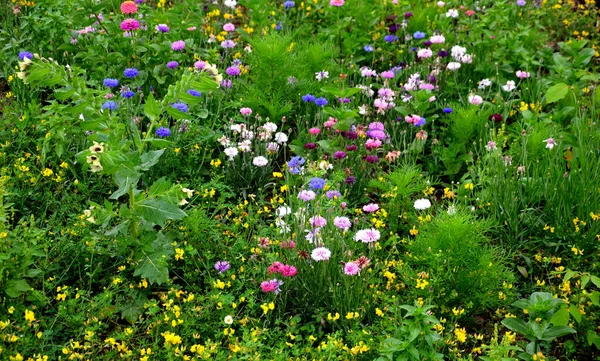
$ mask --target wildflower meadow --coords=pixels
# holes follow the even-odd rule
[[[0,361],[90,360],[175,361],[211,360],[538,361],[600,361],[600,34],[600,1],[585,0],[0,0]]]

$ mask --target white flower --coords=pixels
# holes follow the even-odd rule
[[[546,143],[546,148],[549,149],[551,149],[557,144],[555,140],[552,137],[542,141]]]
[[[229,139],[224,135],[218,139],[218,142],[223,146],[228,146],[230,143]]]
[[[453,71],[458,70],[461,66],[461,64],[457,62],[451,62],[447,64],[447,69]]]
[[[263,125],[263,129],[264,129],[269,132],[273,133],[277,131],[277,126],[276,124],[271,122],[268,122]]]
[[[424,199],[419,199],[414,202],[414,208],[418,210],[423,210],[427,209],[431,207],[431,203],[428,199],[422,198]]]
[[[229,160],[234,160],[232,159],[239,154],[238,149],[234,147],[229,147],[224,150],[225,154],[229,157]]]
[[[279,132],[275,134],[275,141],[281,144],[283,144],[287,142],[288,141],[288,137],[285,133]]]
[[[277,216],[282,217],[291,214],[292,211],[290,207],[288,206],[281,206],[277,208],[275,212]]]
[[[224,323],[228,325],[231,325],[233,322],[233,317],[231,315],[227,315],[224,319]]]
[[[267,165],[268,163],[268,159],[263,156],[258,156],[253,159],[253,163],[255,166],[262,167]]]
[[[511,81],[507,81],[506,85],[502,86],[503,90],[507,92],[513,91],[516,87],[516,85],[514,81],[510,80]]]
[[[314,249],[311,253],[311,258],[316,261],[328,261],[331,256],[331,251],[328,249],[324,247],[319,247]]]
[[[482,80],[478,82],[478,88],[481,89],[485,89],[487,87],[491,86],[492,83],[491,80],[486,78],[487,79],[482,79]]]
[[[237,6],[237,1],[235,0],[225,0],[223,3],[225,6],[230,8],[233,9]]]
[[[317,80],[320,81],[324,79],[328,79],[329,77],[329,73],[326,71],[319,71],[321,72],[316,72],[315,75]]]
[[[366,115],[367,113],[367,105],[365,104],[366,105],[359,106],[359,114],[362,115]]]
[[[460,15],[459,14],[458,10],[454,9],[449,9],[446,14],[446,17],[452,18],[456,18]]]
[[[194,190],[186,188],[182,188],[182,192],[184,192],[188,198],[192,197],[194,193]]]
[[[430,37],[430,39],[431,43],[436,44],[441,44],[445,42],[445,37],[442,35],[434,35]]]
[[[242,124],[233,124],[230,126],[230,130],[234,131],[236,133],[241,133],[242,129]]]
[[[461,62],[465,64],[471,64],[473,60],[472,55],[468,54],[464,54],[460,59]]]
[[[469,103],[475,105],[479,105],[483,103],[483,99],[481,96],[477,95],[470,94],[468,98]]]
[[[431,49],[427,48],[423,49],[418,50],[417,55],[418,58],[430,58],[432,55],[433,54]]]

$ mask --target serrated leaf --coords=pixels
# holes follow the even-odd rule
[[[564,98],[568,93],[570,88],[567,84],[563,83],[558,83],[548,89],[546,93],[545,100],[546,104],[549,104],[560,100]]]
[[[150,151],[146,153],[144,153],[141,157],[141,162],[140,169],[146,171],[148,170],[158,162],[160,157],[161,157],[165,150],[166,149],[159,149],[161,150]]]
[[[143,218],[146,222],[164,227],[165,222],[168,220],[176,220],[181,219],[188,215],[177,206],[166,202],[160,199],[147,199],[135,205],[133,212],[133,214]]]
[[[129,192],[130,188],[135,186],[139,180],[141,176],[141,174],[131,167],[125,165],[121,165],[118,170],[115,174],[114,178],[115,182],[119,188],[110,196],[110,199],[117,199],[123,195]]]
[[[167,259],[166,255],[164,251],[160,251],[148,255],[144,252],[142,263],[136,269],[133,276],[138,276],[146,279],[152,284],[162,284],[168,282],[168,274]]]
[[[598,349],[600,349],[600,336],[597,334],[592,330],[588,330],[586,336],[588,344],[589,345],[591,346],[592,344]]]
[[[161,114],[160,103],[156,101],[151,93],[146,100],[146,101],[144,105],[144,113],[151,121],[155,121],[160,115]]]

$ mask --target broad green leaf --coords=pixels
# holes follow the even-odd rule
[[[24,293],[32,289],[31,287],[26,280],[20,279],[22,280],[10,280],[6,282],[5,290],[7,295],[12,298],[15,298],[20,296]]]
[[[134,276],[138,276],[146,279],[152,284],[156,283],[161,284],[168,282],[168,274],[167,259],[166,255],[164,251],[160,251],[148,255],[144,252],[141,264],[137,267],[134,273]]]
[[[597,349],[600,349],[600,336],[597,334],[592,330],[588,330],[587,333],[587,341],[590,346],[593,344]]]
[[[141,174],[131,167],[125,165],[121,165],[118,170],[115,174],[114,178],[115,182],[119,188],[110,196],[110,199],[117,199],[130,191],[131,187],[135,187],[141,176]]]
[[[556,312],[552,317],[550,321],[553,325],[558,326],[563,326],[568,324],[569,320],[569,311],[566,310],[568,309],[563,308]]]
[[[590,278],[592,282],[596,287],[600,288],[600,277],[594,276],[590,276]]]
[[[570,305],[569,310],[569,312],[577,322],[577,323],[581,323],[582,317],[576,305]],[[565,324],[555,324],[555,326],[563,326],[567,324],[568,323],[563,323]]]
[[[589,297],[593,304],[597,306],[600,305],[600,293],[596,291],[595,291],[590,294],[589,293]]]
[[[563,83],[558,83],[560,84],[556,84],[547,90],[545,98],[546,105],[560,100],[564,98],[568,93],[570,88],[567,84]]]
[[[187,215],[176,205],[171,204],[159,199],[147,199],[135,205],[133,212],[133,214],[143,218],[146,222],[164,227],[166,220],[176,220],[181,219]]]
[[[165,150],[166,149],[159,149],[161,150],[150,151],[146,153],[144,153],[141,157],[141,162],[140,169],[146,171],[148,170],[158,162],[160,157],[161,157]]]
[[[161,114],[160,103],[155,100],[152,93],[150,93],[144,105],[144,113],[151,121],[155,121],[160,115]]]
[[[173,118],[179,120],[188,119],[191,117],[188,114],[172,107],[173,106],[168,106],[166,109],[168,114],[172,116]]]
[[[572,328],[567,326],[556,326],[546,330],[543,335],[543,339],[550,341],[554,339],[568,334],[575,333],[577,332]]]
[[[522,335],[528,335],[532,332],[531,331],[530,327],[522,320],[515,318],[507,318],[502,321],[503,325],[512,331],[514,331]]]

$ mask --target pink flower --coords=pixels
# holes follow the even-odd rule
[[[240,113],[245,116],[251,115],[252,113],[252,109],[247,107],[245,107],[240,109]]]
[[[205,68],[206,66],[206,62],[202,61],[197,61],[194,63],[194,67],[199,70],[201,70]]]
[[[338,119],[331,117],[330,116],[328,120],[324,122],[324,127],[329,128],[331,128],[336,125]]]
[[[378,204],[372,203],[366,205],[362,208],[364,212],[371,213],[376,212],[379,208]]]
[[[516,76],[521,79],[525,79],[530,77],[530,73],[528,72],[526,72],[519,70],[517,71],[516,72]]]
[[[312,127],[314,128],[310,128],[309,131],[310,134],[315,135],[319,134],[321,131],[321,129],[320,128]]]
[[[334,225],[344,231],[348,230],[351,226],[351,221],[346,217],[335,217],[333,223]]]
[[[441,44],[445,42],[445,37],[442,35],[434,35],[430,37],[430,39],[431,43],[436,44]]]
[[[304,201],[309,201],[315,199],[316,195],[314,191],[310,190],[303,190],[299,192],[298,197],[300,199]]]
[[[184,49],[186,44],[185,41],[181,40],[179,40],[172,43],[171,48],[174,51],[180,51]]]
[[[356,233],[355,238],[356,241],[360,241],[364,243],[370,243],[378,241],[380,238],[380,231],[374,228],[370,228],[372,229],[368,229],[360,230]]]
[[[225,25],[224,23],[223,30],[224,30],[228,32],[230,32],[234,30],[235,30],[235,26],[231,23],[226,23]]]
[[[282,276],[287,277],[292,277],[296,275],[297,274],[297,270],[294,266],[288,265],[284,265],[281,271]]]
[[[542,141],[546,143],[546,148],[548,149],[552,149],[556,144],[557,146],[557,143],[552,137]]]
[[[133,14],[137,12],[138,10],[138,8],[135,2],[133,1],[125,1],[121,4],[120,8],[122,13],[125,14]]]
[[[483,100],[481,96],[477,95],[470,94],[468,98],[469,103],[473,105],[479,105],[483,103]]]
[[[130,31],[138,29],[140,25],[139,26],[139,22],[135,19],[130,18],[123,20],[123,21],[120,26],[122,30],[126,31]]]
[[[280,273],[284,266],[281,262],[275,261],[268,269],[268,273],[270,274],[275,273]]]
[[[309,221],[312,227],[324,227],[327,223],[326,219],[320,216],[314,216],[310,218]]]
[[[475,14],[475,11],[473,10],[467,10],[465,13],[466,15],[470,17],[471,16]]]
[[[278,280],[275,277],[275,279],[264,281],[261,283],[261,287],[262,291],[266,293],[271,292],[275,292],[273,293],[278,294],[281,290],[280,291],[280,286],[284,284],[283,282]]]
[[[488,141],[487,146],[486,144],[486,149],[489,151],[495,150],[497,149],[497,145],[496,142],[492,141]]]
[[[365,144],[365,148],[368,150],[376,149],[376,148],[380,147],[382,143],[380,140],[376,139],[368,139]]]
[[[420,58],[430,58],[432,55],[433,54],[431,49],[427,48],[423,49],[420,49],[417,53],[417,57]]]
[[[311,253],[311,258],[317,262],[322,261],[328,261],[331,255],[331,251],[328,249],[324,247],[319,247],[314,249]]]
[[[343,0],[330,0],[330,5],[333,6],[340,7],[344,5],[345,1]]]
[[[359,273],[360,271],[360,267],[354,262],[349,262],[344,265],[344,273],[347,275],[355,275]]]

